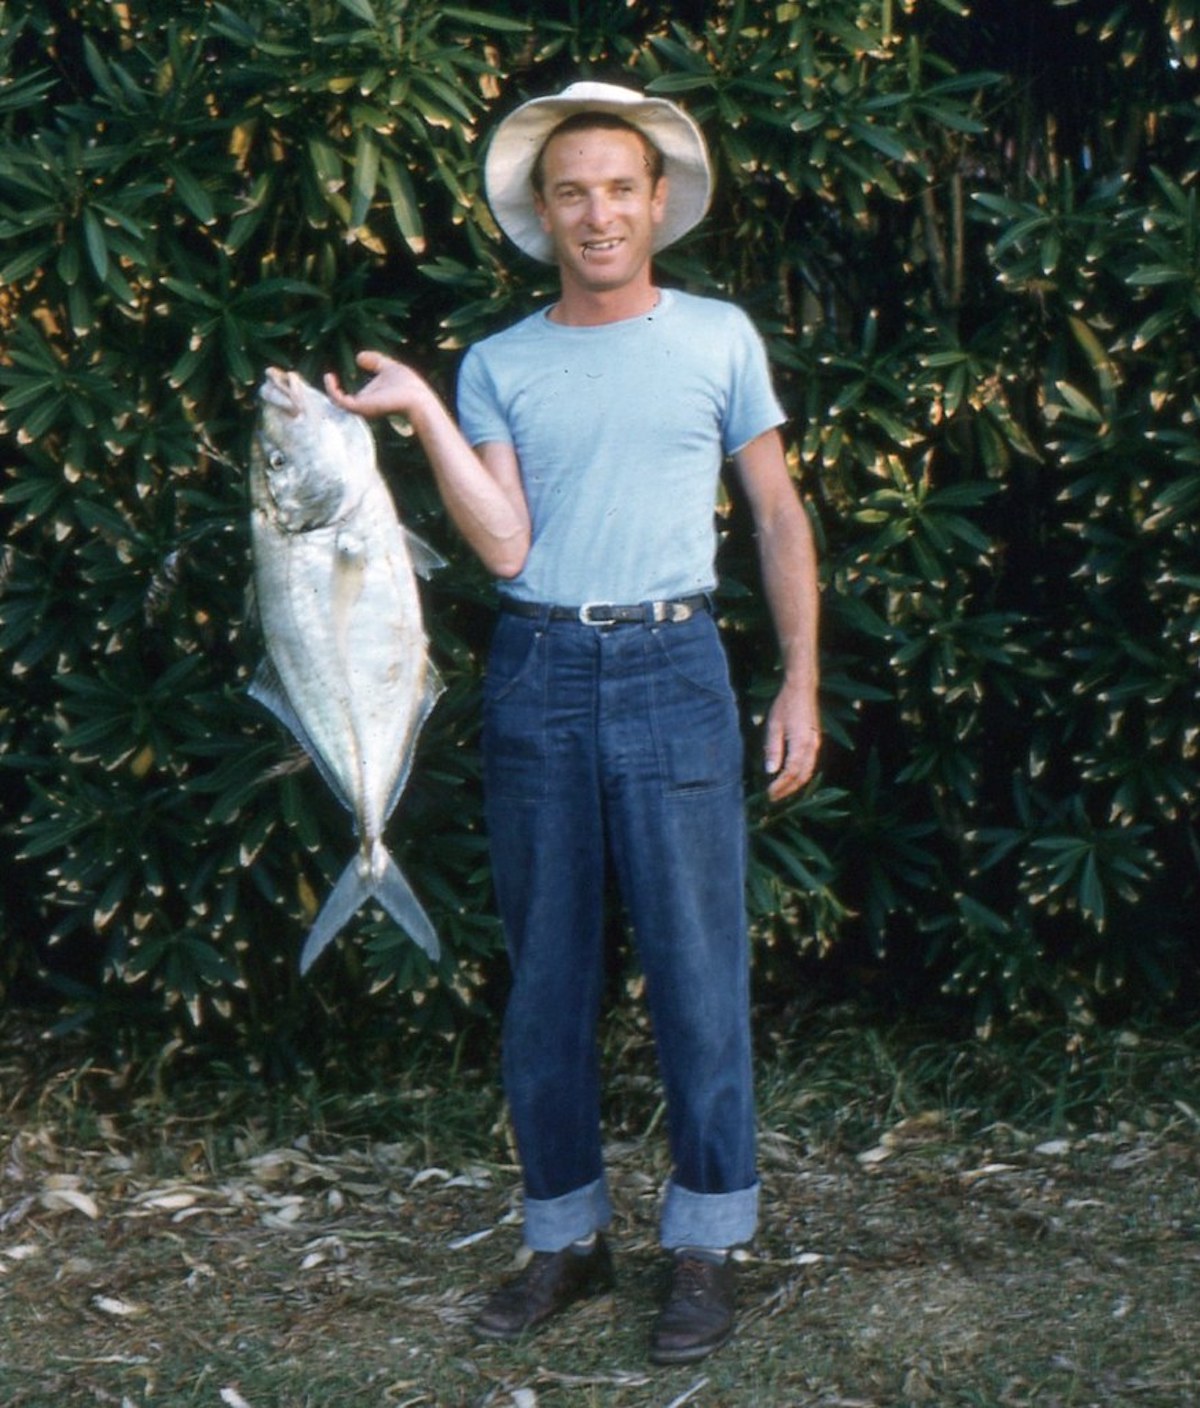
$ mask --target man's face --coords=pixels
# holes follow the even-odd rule
[[[545,231],[552,239],[562,278],[590,291],[616,290],[648,277],[653,235],[663,217],[668,189],[665,177],[653,184],[645,147],[635,132],[589,129],[553,137],[543,156],[543,185],[541,195],[535,194],[535,208]]]

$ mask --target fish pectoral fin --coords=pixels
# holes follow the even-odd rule
[[[299,961],[300,973],[304,975],[324,950],[367,899],[377,899],[393,919],[435,963],[440,956],[440,945],[432,923],[400,869],[387,851],[379,845],[377,856],[382,862],[377,876],[372,875],[371,868],[363,865],[361,856],[355,856],[348,864],[323,906],[307,936]]]
[[[408,528],[403,528],[413,570],[421,577],[428,578],[433,572],[447,566],[446,559],[427,543]]]

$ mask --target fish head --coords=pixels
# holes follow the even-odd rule
[[[375,466],[374,441],[364,419],[340,408],[297,373],[269,367],[259,391],[259,417],[251,448],[251,496],[256,508],[267,515],[283,532],[304,532],[338,522],[349,514],[358,503]]]

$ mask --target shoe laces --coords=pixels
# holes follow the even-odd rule
[[[672,1296],[683,1299],[699,1299],[708,1295],[718,1270],[716,1264],[697,1257],[681,1257],[676,1260],[673,1273],[672,1286]]]
[[[554,1267],[557,1254],[548,1252],[534,1252],[525,1267],[516,1275],[511,1284],[512,1290],[533,1291],[549,1276]]]

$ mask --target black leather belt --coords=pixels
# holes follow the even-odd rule
[[[711,611],[711,600],[706,592],[674,599],[650,601],[635,605],[617,605],[606,603],[589,602],[578,606],[558,606],[524,601],[505,596],[501,597],[501,609],[524,618],[551,620],[573,620],[592,625],[627,623],[659,624],[684,622],[697,613]]]

